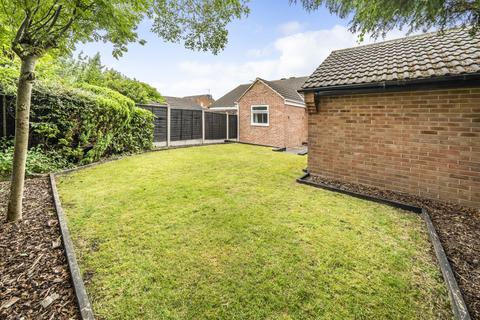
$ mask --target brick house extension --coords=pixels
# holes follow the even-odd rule
[[[480,37],[473,38],[464,30],[449,30],[443,35],[432,33],[332,52],[306,82],[302,89],[308,110],[308,141],[309,149],[308,168],[311,174],[352,183],[357,183],[412,194],[434,199],[445,200],[472,207],[480,207]]]

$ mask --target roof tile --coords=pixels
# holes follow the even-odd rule
[[[418,36],[414,36],[341,50],[333,51],[308,79],[303,86],[303,89],[315,88],[399,80],[428,78],[447,75],[452,76],[480,72],[480,34],[472,37],[467,30],[453,29],[440,33],[430,33]]]
[[[298,93],[298,91],[309,77],[291,77],[283,79],[270,81],[262,79],[259,79],[268,85],[285,99],[287,99],[302,102],[304,97]],[[238,86],[214,102],[210,107],[214,109],[216,108],[235,107],[235,104],[242,95],[249,89],[252,84],[243,84]]]

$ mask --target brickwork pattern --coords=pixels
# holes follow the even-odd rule
[[[308,135],[309,152],[308,167],[313,174],[354,183],[358,183],[435,199],[451,201],[465,206],[480,207],[480,87],[479,88],[457,89],[366,94],[321,97],[317,112],[308,115]],[[313,93],[307,93],[306,101],[313,101]]]
[[[295,147],[300,145],[307,140],[307,114],[305,108],[289,106],[284,104],[284,99],[267,86],[258,81],[238,102],[239,109],[240,141],[249,143],[279,147]],[[251,124],[251,105],[269,105],[269,126],[256,126]]]

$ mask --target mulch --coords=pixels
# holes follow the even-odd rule
[[[480,319],[480,209],[466,208],[455,204],[433,200],[426,199],[424,198],[357,184],[345,183],[338,181],[316,176],[309,176],[307,179],[311,181],[330,185],[343,190],[351,191],[388,200],[392,200],[424,208],[429,213],[451,265],[457,281],[461,289],[472,319]]]
[[[9,188],[9,182],[0,182],[0,319],[79,319],[79,311],[76,305],[74,293],[61,239],[59,226],[53,204],[51,189],[47,178],[26,179],[26,186],[24,202],[23,220],[9,223],[5,222]]]

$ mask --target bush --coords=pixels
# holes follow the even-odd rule
[[[52,152],[46,153],[40,148],[33,148],[28,151],[26,165],[26,174],[30,175],[34,173],[46,173],[59,170],[70,166],[68,162],[60,156]],[[13,146],[10,146],[0,152],[0,177],[5,178],[11,174],[13,157]]]
[[[45,150],[54,151],[70,162],[84,164],[92,162],[109,155],[130,152],[136,152],[151,148],[153,139],[153,113],[137,108],[132,100],[111,89],[86,84],[82,84],[75,88],[55,85],[37,85],[34,89],[32,100],[32,114],[31,118],[32,128],[32,142],[36,145],[42,145]]]
[[[154,117],[152,113],[136,107],[134,101],[121,93],[108,88],[85,83],[72,85],[56,76],[55,65],[56,60],[50,57],[45,57],[43,67],[39,66],[38,70],[44,80],[35,82],[32,93],[30,142],[28,146],[32,147],[29,156],[29,173],[38,172],[46,172],[47,168],[56,169],[58,165],[66,166],[70,164],[86,164],[114,154],[129,153],[137,152],[151,148],[153,140]],[[0,51],[0,93],[7,94],[9,114],[14,115],[14,103],[16,87],[16,79],[18,75],[18,59],[13,59]],[[2,176],[12,168],[5,161],[11,161],[12,146],[3,146],[1,154],[0,172]],[[12,125],[7,126],[8,131],[12,134]],[[135,87],[123,89],[135,91]],[[122,78],[126,84],[130,82]]]

